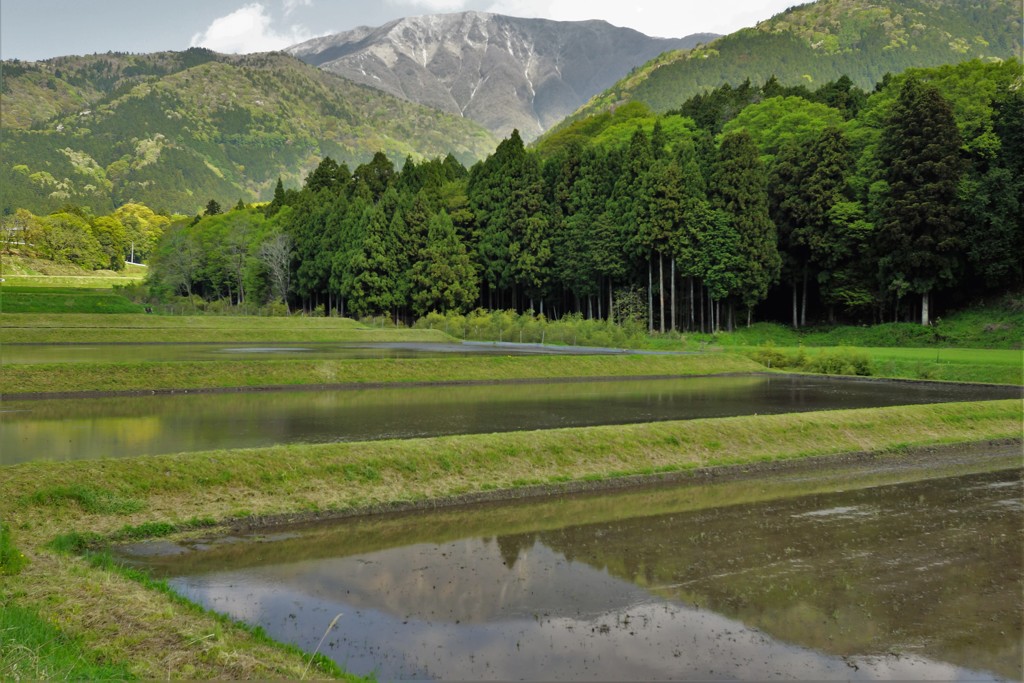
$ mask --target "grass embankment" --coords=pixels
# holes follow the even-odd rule
[[[375,505],[443,499],[464,494],[578,482],[861,451],[882,451],[947,443],[1020,437],[1021,400],[730,418],[491,435],[454,436],[419,440],[295,446],[84,462],[32,463],[5,468],[0,510],[29,561],[19,574],[1,579],[6,602],[47,623],[56,624],[63,636],[81,644],[96,661],[125,663],[132,675],[154,679],[172,673],[194,677],[227,676],[298,676],[309,658],[265,642],[257,635],[172,597],[148,580],[133,577],[107,563],[54,551],[51,541],[62,534],[65,548],[105,538],[137,538],[256,515],[282,515],[362,509]]]
[[[141,265],[126,263],[122,271],[102,270],[87,270],[70,263],[60,263],[16,253],[6,253],[1,255],[2,261],[0,265],[5,283],[0,289],[0,293],[8,286],[35,288],[102,288],[109,289],[116,285],[124,285],[142,282],[148,269]]]
[[[76,363],[29,365],[10,365],[4,368],[4,395],[11,399],[15,394],[93,391],[141,391],[313,385],[369,385],[394,383],[550,380],[574,378],[688,376],[735,372],[756,372],[764,368],[745,357],[728,354],[700,354],[689,356],[478,356],[441,358],[385,359],[369,362],[358,360],[272,361],[197,361],[122,363]]]
[[[264,342],[286,343],[309,342],[365,343],[374,342],[442,342],[451,340],[439,331],[370,327],[349,319],[339,318],[233,316],[184,316],[96,314],[5,314],[0,314],[0,340],[6,343],[241,343]]]
[[[912,323],[892,323],[873,325],[817,325],[797,330],[779,323],[756,323],[749,327],[741,326],[730,332],[707,334],[696,332],[678,332],[648,334],[646,326],[633,322],[620,326],[598,319],[587,320],[578,315],[570,315],[557,320],[550,320],[527,313],[477,310],[465,315],[432,313],[415,322],[417,328],[440,329],[455,337],[476,340],[494,340],[561,343],[602,346],[614,345],[635,348],[656,348],[668,350],[691,350],[700,346],[752,347],[765,346],[788,347],[857,347],[1021,349],[1024,344],[1024,299],[1007,296],[997,305],[980,306],[951,314],[928,327]]]
[[[88,286],[77,288],[54,287],[49,284],[31,287],[4,285],[0,290],[0,311],[11,314],[26,313],[37,313],[56,314],[63,313],[86,314],[121,314],[144,313],[144,307],[106,289],[90,287],[96,286],[90,277]]]
[[[1024,384],[1024,352],[1017,350],[952,348],[874,348],[826,347],[812,348],[800,347],[780,348],[772,346],[748,347],[724,347],[752,359],[769,368],[789,371],[962,382],[977,382],[1019,385]]]

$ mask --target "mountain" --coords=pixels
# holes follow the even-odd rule
[[[539,19],[527,19],[477,12],[403,18],[376,28],[366,27],[304,42],[286,50],[307,63],[402,98],[472,119],[503,138],[517,127],[524,139],[533,139],[631,70],[665,51],[691,47],[714,38],[716,34],[698,34],[679,39],[652,38],[631,29],[615,27],[603,21],[562,22]]]
[[[40,62],[3,61],[0,91],[3,100],[0,147],[0,210],[7,213],[17,208],[48,212],[69,201],[104,213],[126,202],[138,201],[159,209],[194,213],[212,197],[223,203],[269,197],[278,176],[294,187],[325,155],[355,167],[382,150],[399,165],[405,157],[438,157],[450,153],[467,165],[493,151],[496,141],[488,131],[471,121],[402,100],[310,66],[282,52],[230,57],[199,49],[146,55],[108,54],[61,58]]]
[[[727,83],[738,85],[747,79],[759,85],[774,75],[782,85],[802,84],[812,88],[846,75],[861,88],[870,89],[888,73],[899,73],[910,67],[928,67],[980,58],[1001,60],[1021,55],[1022,18],[1020,0],[823,0],[789,9],[751,28],[747,28],[692,49],[669,52],[654,59],[590,101],[569,119],[576,120],[630,101],[642,101],[659,113],[675,108],[690,97]]]

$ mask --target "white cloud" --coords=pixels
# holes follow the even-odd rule
[[[190,46],[207,48],[221,53],[249,53],[279,50],[314,37],[308,29],[299,25],[290,26],[283,33],[272,26],[272,20],[264,5],[256,3],[245,6],[225,16],[215,19],[205,31],[194,35]]]
[[[283,6],[285,15],[288,16],[298,8],[301,7],[309,7],[313,5],[313,0],[283,0]]]
[[[422,14],[457,12],[466,8],[467,4],[467,0],[387,0],[388,4],[401,7],[408,7],[413,13]]]

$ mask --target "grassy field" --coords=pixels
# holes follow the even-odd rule
[[[475,311],[465,316],[456,314],[431,314],[415,322],[417,328],[442,330],[461,339],[544,341],[551,343],[616,346],[671,351],[725,350],[751,357],[768,366],[770,360],[783,361],[788,355],[789,363],[770,363],[772,368],[831,374],[856,374],[883,377],[1016,384],[1023,384],[1024,350],[1024,309],[1019,298],[1007,296],[1001,302],[953,314],[929,327],[908,323],[894,323],[871,326],[815,326],[798,331],[778,323],[760,323],[715,335],[677,332],[651,335],[635,324],[620,328],[601,320],[588,320],[571,316],[555,321],[509,311]]]
[[[158,330],[165,333],[182,330],[189,333],[194,337],[186,341],[210,341],[205,335],[214,331],[226,331],[243,332],[254,330],[273,333],[271,338],[280,341],[287,339],[283,336],[295,331],[339,331],[377,329],[347,318],[306,317],[302,316],[287,317],[233,316],[199,315],[187,316],[137,315],[42,314],[0,314],[0,329],[11,330],[25,329],[56,330],[69,329],[76,336],[89,329],[113,330],[111,341],[143,341],[147,340],[114,338],[113,335],[130,335],[133,331]],[[442,338],[443,334],[434,331],[430,336],[434,338]]]
[[[26,280],[43,281],[47,278],[53,278],[55,282],[60,278],[67,278],[68,284],[55,286],[75,287],[85,280],[104,281],[108,280],[122,283],[143,279],[148,269],[145,265],[126,263],[122,271],[102,270],[87,270],[70,263],[59,263],[45,259],[37,258],[20,253],[3,253],[0,257],[0,267],[2,267],[2,276],[9,282],[16,280]],[[85,286],[98,286],[94,284]]]
[[[104,289],[111,291],[116,286],[143,282],[145,273],[138,273],[130,275],[119,274],[99,275],[4,275],[4,288],[34,289],[45,288],[76,289],[84,288],[89,289]],[[112,271],[101,271],[105,273],[112,273]]]
[[[67,289],[106,289],[109,293],[113,287],[142,282],[148,269],[143,265],[126,264],[123,271],[104,270],[88,271],[72,264],[61,264],[50,261],[17,254],[3,254],[0,266],[0,275],[3,279],[3,284],[0,288],[0,297],[9,289],[51,289],[56,288]]]
[[[15,576],[0,577],[5,603],[33,619],[56,625],[62,637],[79,644],[94,661],[121,663],[134,676],[154,678],[173,672],[189,677],[298,676],[310,659],[169,595],[161,586],[97,559],[62,553],[53,546],[73,549],[108,538],[138,538],[252,516],[348,510],[389,503],[434,500],[463,494],[683,471],[710,466],[729,466],[857,451],[887,451],[947,443],[1020,437],[1021,400],[732,418],[401,441],[296,446],[85,462],[32,463],[5,468],[0,515],[14,532],[13,541],[29,561]],[[0,678],[13,676],[4,658]]]
[[[98,288],[90,288],[94,284],[90,278],[90,287],[77,288],[55,287],[48,284],[34,287],[14,286],[6,285],[0,289],[0,312],[7,314],[29,313],[62,314],[133,314],[144,313],[144,307],[134,303],[108,289]]]
[[[744,347],[723,347],[752,359],[767,367],[792,371],[818,372],[828,374],[853,374],[881,377],[964,382],[977,382],[1018,385],[1024,384],[1024,352],[1019,350],[997,349],[944,348],[802,347],[779,348],[772,346]]]
[[[40,365],[10,365],[4,368],[4,394],[9,397],[21,393],[95,391],[136,391],[233,387],[288,386],[318,384],[369,384],[425,382],[539,380],[596,377],[688,376],[735,372],[751,372],[764,369],[752,361],[737,355],[708,353],[688,356],[482,356],[411,359],[285,361],[197,361],[109,364],[76,363]]]
[[[274,342],[441,342],[450,340],[441,331],[377,328],[344,318],[233,316],[198,315],[194,316],[176,316],[125,314],[1,313],[0,318],[0,340],[9,343],[107,343]]]
[[[88,678],[228,677],[265,678],[335,677],[343,674],[328,662],[270,641],[264,634],[188,603],[157,581],[113,565],[102,553],[67,552],[99,547],[113,539],[144,538],[267,515],[301,515],[448,498],[454,496],[608,480],[631,475],[649,475],[865,451],[899,454],[903,449],[993,439],[1021,439],[1021,400],[716,419],[398,441],[311,445],[93,461],[45,462],[3,467],[0,498],[0,679],[49,677]],[[764,352],[818,362],[828,355],[854,368],[867,364],[874,375],[1021,383],[1020,350],[928,347],[807,348],[807,336],[775,346],[738,334],[732,339],[645,338],[645,347],[705,350],[688,356],[485,356],[419,359],[296,361],[235,361],[11,365],[3,368],[3,393],[184,389],[278,385],[501,380],[715,374],[763,370]],[[335,318],[147,315],[134,313],[70,314],[54,302],[52,310],[33,313],[0,312],[0,342],[289,342],[448,341],[444,329],[398,329]],[[37,310],[50,297],[69,297],[68,292],[39,287],[34,294],[17,288],[0,290],[34,297]],[[585,324],[562,330],[562,338],[588,343]],[[73,308],[87,306],[89,298],[114,295],[80,288]],[[594,325],[597,341],[617,335]]]
[[[771,346],[778,347],[867,347],[1021,349],[1024,344],[1024,297],[1008,295],[997,301],[950,314],[927,327],[912,323],[890,323],[875,325],[815,325],[797,331],[784,324],[763,322],[712,335],[692,332],[674,332],[648,335],[645,326],[635,323],[619,326],[600,320],[569,316],[553,321],[526,313],[518,314],[512,311],[474,311],[466,315],[432,313],[415,322],[416,327],[441,329],[458,338],[533,342],[576,343],[583,345],[609,345],[670,350],[692,350],[706,346],[747,347]]]
[[[1024,385],[1024,354],[1021,350],[946,348],[923,349],[919,348],[861,348],[872,359],[875,376],[952,381],[982,382]]]

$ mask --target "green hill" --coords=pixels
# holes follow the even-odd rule
[[[280,52],[232,57],[194,48],[185,52],[144,55],[111,54],[61,58],[42,62],[3,62],[0,179],[3,213],[19,208],[46,213],[68,202],[88,206],[100,214],[132,200],[168,211],[194,213],[212,197],[224,202],[269,198],[278,175],[294,186],[326,155],[355,167],[381,150],[399,164],[405,157],[436,157],[450,153],[466,164],[487,155],[497,145],[491,134],[473,122],[398,99],[322,71]]]
[[[861,88],[870,89],[887,73],[898,73],[912,67],[930,67],[978,58],[999,60],[1021,55],[1022,18],[1020,0],[824,0],[794,7],[752,28],[744,29],[693,49],[669,52],[655,58],[586,104],[568,120],[577,120],[633,100],[645,103],[658,113],[674,109],[690,97],[727,83],[763,83],[774,75],[782,85],[803,85],[814,88],[845,75]]]

